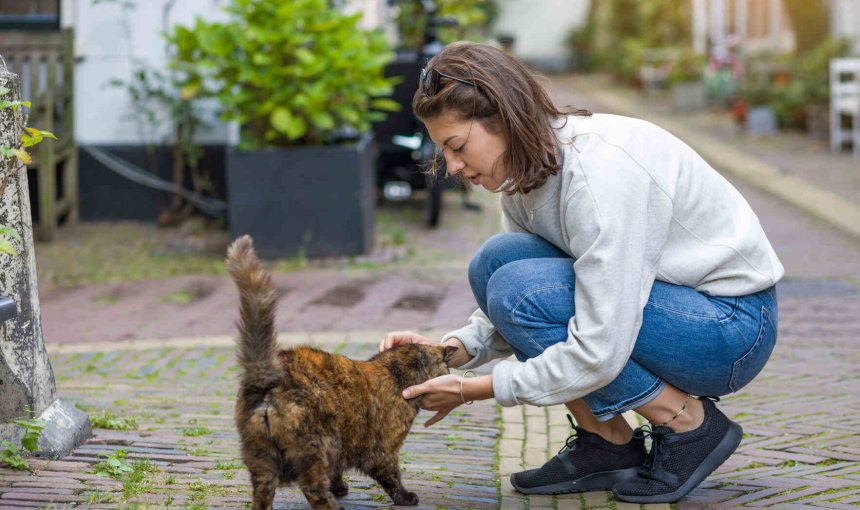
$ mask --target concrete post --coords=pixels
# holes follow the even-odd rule
[[[10,174],[7,186],[0,200],[0,223],[16,230],[22,236],[22,242],[13,241],[17,254],[0,254],[0,294],[13,298],[18,307],[18,316],[0,324],[0,439],[19,441],[24,431],[8,423],[16,418],[35,416],[42,419],[46,426],[39,443],[39,455],[58,458],[67,454],[91,433],[89,421],[84,413],[56,398],[55,380],[43,341],[42,334],[31,216],[26,169],[22,167],[16,158],[4,158],[0,155],[0,180]],[[21,135],[22,110],[0,109],[0,144],[12,147],[16,146]],[[1,99],[20,100],[20,82],[18,76],[9,72],[0,55],[0,86],[11,90]]]

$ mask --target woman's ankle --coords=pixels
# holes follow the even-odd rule
[[[635,410],[639,414],[649,421],[652,427],[665,426],[679,433],[687,432],[696,429],[704,422],[704,408],[702,402],[688,393],[682,391],[670,385],[666,384],[661,392],[653,399]]]
[[[696,429],[701,426],[704,420],[704,407],[700,400],[695,398],[691,398],[687,405],[685,412],[678,416],[669,423],[665,425],[678,433],[688,432]]]
[[[597,424],[591,424],[587,427],[582,427],[586,430],[599,436],[609,442],[618,445],[623,445],[628,443],[632,439],[633,430],[622,416],[616,416],[610,420],[603,422],[597,422]]]
[[[577,426],[587,431],[595,434],[612,443],[621,445],[628,443],[632,436],[632,428],[620,414],[606,421],[598,421],[584,400],[580,399],[565,404],[575,419]]]

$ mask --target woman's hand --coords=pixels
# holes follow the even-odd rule
[[[434,344],[430,340],[423,336],[410,331],[397,331],[388,333],[379,345],[379,352],[385,351],[397,345],[413,343],[420,344]]]
[[[461,375],[447,374],[429,380],[421,384],[406,388],[403,392],[403,397],[407,400],[420,397],[419,404],[421,408],[437,412],[425,424],[426,428],[441,420],[457,407],[467,401],[488,399],[493,397],[491,376],[476,377],[463,379]]]

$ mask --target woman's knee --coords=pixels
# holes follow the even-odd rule
[[[470,262],[468,270],[469,280],[473,287],[479,283],[485,285],[491,276],[500,268],[510,262],[527,259],[538,258],[561,258],[568,257],[565,253],[537,235],[525,233],[517,233],[508,232],[493,235],[485,241]]]
[[[503,233],[493,235],[487,239],[473,257],[468,268],[468,275],[469,281],[473,289],[477,286],[485,286],[495,271],[505,263],[505,255],[510,254],[513,243],[518,241],[511,236],[517,236],[522,234]]]

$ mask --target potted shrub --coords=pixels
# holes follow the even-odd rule
[[[370,123],[384,117],[381,111],[398,109],[397,104],[385,97],[393,91],[393,81],[383,77],[384,65],[394,56],[382,33],[358,29],[360,14],[348,16],[330,7],[327,0],[292,0],[284,3],[265,0],[234,0],[227,6],[228,22],[208,22],[198,18],[192,27],[177,26],[169,38],[175,49],[174,68],[184,73],[183,95],[213,96],[221,106],[223,118],[239,125],[239,144],[227,149],[226,164],[230,235],[251,234],[261,256],[335,256],[365,253],[372,247],[375,206],[375,145],[370,134]]]
[[[671,88],[675,109],[687,111],[703,109],[706,105],[706,93],[703,81],[703,74],[705,66],[705,57],[688,48],[679,49],[670,66],[670,70],[666,78],[667,85]]]
[[[802,107],[803,123],[808,133],[818,139],[827,139],[829,132],[830,81],[829,72],[829,64],[832,59],[849,56],[851,49],[851,41],[847,39],[829,38],[824,40],[806,53],[801,55],[797,61],[795,74],[802,89],[803,102]]]
[[[746,65],[750,71],[746,76],[740,91],[739,101],[743,106],[743,115],[737,120],[741,121],[746,131],[752,134],[773,134],[777,129],[777,120],[775,111],[772,105],[775,99],[775,87],[782,85],[774,82],[772,66],[763,58],[759,60],[752,60]],[[732,110],[738,107],[736,103]]]

